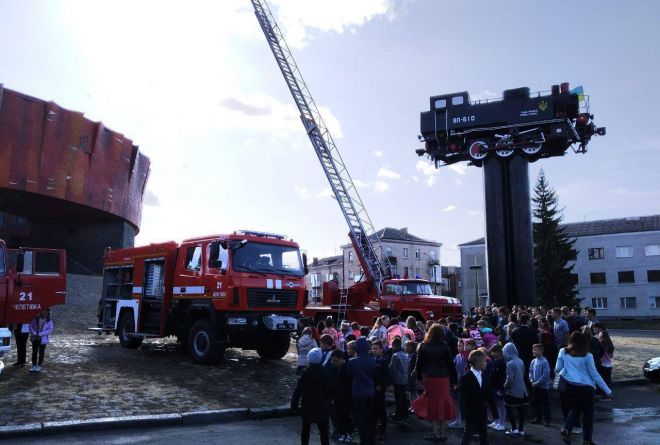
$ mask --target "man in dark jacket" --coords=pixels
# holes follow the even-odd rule
[[[321,445],[329,445],[329,427],[330,405],[332,393],[327,374],[321,365],[322,353],[319,348],[314,348],[308,352],[308,366],[303,372],[292,395],[291,408],[294,412],[299,413],[303,421],[301,433],[301,445],[308,445],[310,436],[311,423],[316,423],[319,430]],[[302,397],[301,407],[297,406]]]
[[[466,423],[461,445],[468,445],[476,431],[479,435],[479,439],[480,445],[488,445],[486,422],[487,424],[487,409],[488,387],[486,380],[482,375],[482,371],[486,368],[486,356],[481,350],[473,350],[469,356],[469,361],[471,366],[470,370],[459,379],[459,402],[462,416]]]
[[[355,349],[357,356],[349,360],[348,365],[348,371],[352,378],[353,411],[354,415],[354,419],[357,424],[360,437],[360,445],[374,445],[375,441],[375,425],[372,414],[373,410],[374,386],[374,377],[376,365],[374,358],[369,355],[369,347],[365,337],[360,337],[355,344]]]
[[[521,326],[514,330],[511,336],[512,340],[518,351],[519,357],[523,362],[525,366],[525,376],[529,375],[529,370],[530,364],[533,358],[533,345],[539,342],[538,332],[530,328],[530,314],[524,313],[519,316],[520,325]]]
[[[383,342],[380,340],[375,340],[372,345],[371,352],[376,361],[376,366],[374,376],[374,422],[379,422],[379,427],[377,439],[383,441],[385,438],[387,423],[387,416],[385,395],[387,390],[391,383],[389,372],[389,354],[385,353]]]

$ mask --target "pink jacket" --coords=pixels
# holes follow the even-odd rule
[[[43,346],[49,343],[49,336],[52,332],[54,327],[52,320],[46,320],[36,317],[31,323],[29,328],[31,339],[31,341],[35,341],[39,337]]]
[[[393,325],[388,328],[387,333],[387,347],[391,347],[393,339],[398,336],[403,339],[404,335],[408,335],[408,340],[415,340],[415,333],[411,330],[406,327],[399,325]]]

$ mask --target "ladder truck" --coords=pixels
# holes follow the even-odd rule
[[[409,314],[421,320],[450,315],[460,316],[462,309],[459,301],[453,298],[432,296],[430,284],[421,280],[390,280],[391,265],[387,256],[382,255],[382,248],[364,204],[333,139],[318,109],[268,4],[262,0],[251,0],[256,17],[298,109],[303,126],[310,140],[331,188],[332,192],[349,227],[349,237],[363,272],[362,280],[347,289],[341,289],[334,283],[324,283],[323,301],[319,304],[309,303],[302,313],[317,320],[333,315],[340,321],[347,318],[363,325],[371,324],[380,311],[392,303],[395,311],[402,315]],[[410,289],[411,294],[403,289]]]

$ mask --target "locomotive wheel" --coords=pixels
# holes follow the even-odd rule
[[[470,145],[469,152],[470,157],[474,160],[483,160],[487,155],[487,151],[484,150],[488,148],[488,145],[482,141],[475,141]]]
[[[539,143],[537,144],[530,145],[522,148],[523,152],[529,155],[532,155],[538,153],[541,149],[543,144]]]
[[[514,152],[514,149],[509,147],[510,146],[506,145],[502,148],[496,149],[495,151],[498,156],[502,158],[507,158],[511,156]]]

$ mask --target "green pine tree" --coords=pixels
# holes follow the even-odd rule
[[[533,231],[536,284],[538,303],[548,307],[565,306],[575,306],[580,300],[576,298],[577,290],[571,278],[571,274],[574,266],[567,263],[576,258],[577,252],[574,248],[575,240],[568,237],[560,224],[563,217],[562,210],[558,209],[558,200],[555,190],[551,188],[542,169],[536,183],[532,200],[534,204],[533,214],[534,218]]]

